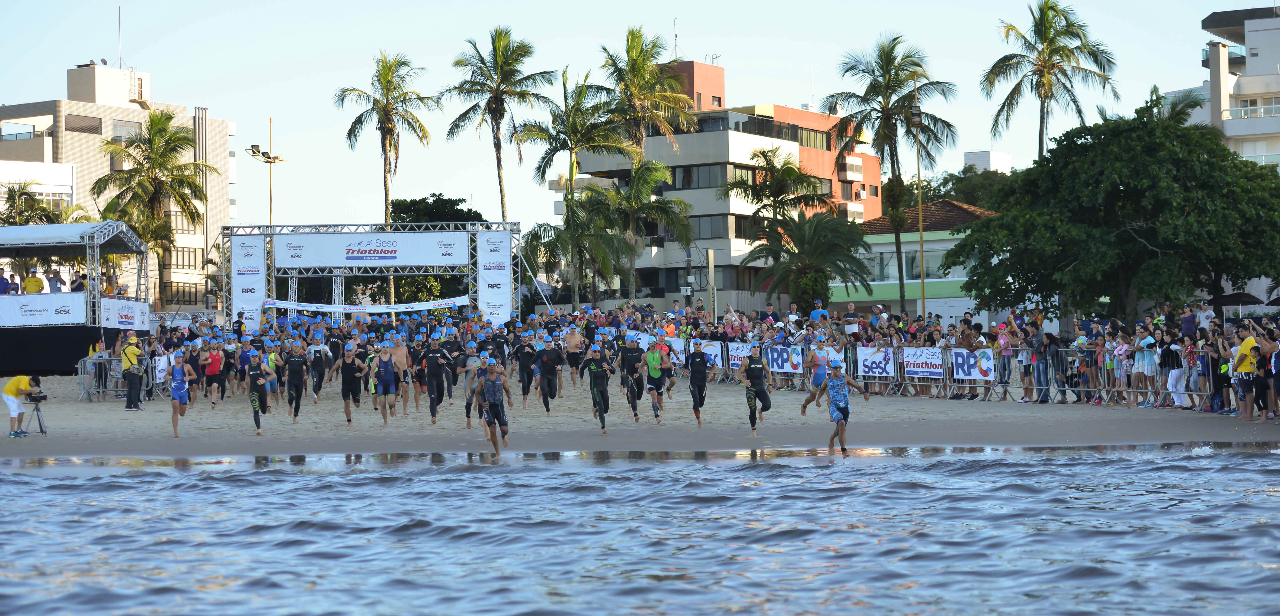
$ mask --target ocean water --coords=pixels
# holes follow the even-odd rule
[[[1083,449],[861,449],[849,460],[800,451],[653,454],[620,452],[533,454],[503,456],[416,454],[300,456],[185,460],[78,459],[0,461],[0,614],[172,613],[199,614],[721,614],[725,613],[834,614],[1277,613],[1280,603],[1280,447],[1180,445]]]

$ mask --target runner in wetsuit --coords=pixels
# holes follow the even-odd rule
[[[185,417],[185,413],[190,400],[190,393],[188,389],[188,382],[198,381],[199,377],[191,367],[184,360],[183,353],[174,353],[172,356],[174,364],[169,368],[166,378],[172,381],[171,388],[172,422],[174,433],[174,438],[179,438],[178,429],[179,417]]]
[[[448,354],[448,364],[443,367],[444,373],[443,379],[446,391],[439,393],[441,402],[447,394],[451,406],[453,402],[453,388],[457,386],[459,375],[456,370],[458,360],[462,358],[463,344],[458,338],[457,328],[452,327],[452,321],[450,318],[447,328],[443,328],[439,331],[447,331],[447,334],[440,334],[440,345]]]
[[[390,407],[394,411],[396,400],[396,392],[398,372],[395,366],[390,342],[382,342],[378,354],[372,361],[371,368],[373,372],[375,402],[380,410],[384,420],[384,427],[388,425],[388,398],[390,398]]]
[[[306,380],[309,364],[308,356],[304,353],[300,342],[296,340],[291,344],[292,348],[284,359],[287,395],[286,401],[293,407],[293,423],[298,423],[297,419],[300,411],[301,402],[306,388]]]
[[[700,415],[700,410],[705,404],[706,396],[707,378],[709,370],[714,368],[714,357],[702,352],[703,345],[700,339],[692,340],[693,350],[686,357],[686,365],[689,370],[689,388],[692,398],[693,412],[697,421],[699,428],[703,427]]]
[[[480,374],[486,370],[483,366],[487,364],[488,356],[482,357],[477,354],[478,344],[470,341],[467,345],[465,355],[459,357],[455,362],[465,394],[464,408],[468,430],[471,426],[471,411],[476,398],[476,387]],[[482,427],[486,425],[477,405],[477,411]]]
[[[416,334],[413,345],[409,350],[409,368],[407,372],[408,381],[413,392],[415,410],[420,412],[420,402],[421,388],[426,386],[426,372],[422,365],[422,359],[426,350],[423,346],[424,334]],[[407,407],[407,394],[405,398]]]
[[[318,404],[320,393],[326,370],[333,365],[333,357],[329,346],[325,345],[323,334],[318,331],[313,335],[314,343],[307,348],[311,373],[313,378],[312,388],[313,392],[313,404]]]
[[[753,341],[750,348],[750,356],[743,360],[737,372],[737,379],[742,382],[745,377],[749,381],[746,390],[746,395],[749,411],[749,419],[752,430],[752,437],[756,436],[757,410],[757,400],[759,404],[760,421],[763,421],[764,413],[770,409],[771,403],[768,393],[772,386],[766,384],[770,377],[768,367],[761,357],[759,343]]]
[[[578,372],[580,377],[587,373],[591,374],[587,383],[592,396],[594,412],[601,424],[603,434],[607,434],[606,421],[606,415],[609,410],[609,379],[615,368],[602,357],[603,353],[599,345],[594,345],[590,348],[588,358],[582,362]]]
[[[422,365],[426,372],[426,385],[430,403],[431,423],[437,423],[438,408],[445,395],[446,384],[450,377],[446,375],[446,369],[454,365],[452,356],[441,344],[440,333],[431,334],[430,348],[423,353]]]
[[[507,418],[502,402],[502,396],[505,392],[507,403],[513,405],[512,397],[506,381],[506,377],[499,372],[497,360],[491,358],[486,361],[486,372],[480,380],[474,393],[479,399],[479,405],[483,415],[482,419],[487,426],[487,436],[494,446],[496,455],[500,455],[500,450],[498,444],[498,435],[500,430],[503,446],[508,446],[507,437],[509,432]]]
[[[638,347],[638,339],[633,335],[628,334],[626,338],[626,346],[620,351],[621,377],[621,385],[626,398],[632,408],[634,420],[638,423],[638,402],[644,393],[644,382],[641,372],[641,367],[644,360],[645,351]]]
[[[549,400],[556,398],[560,377],[561,365],[565,362],[561,351],[552,344],[553,340],[551,334],[544,337],[545,348],[538,352],[535,357],[539,366],[539,389],[546,414],[550,416],[550,405]]]
[[[830,413],[836,425],[835,429],[829,438],[828,449],[830,453],[834,453],[834,444],[837,437],[840,441],[841,451],[845,458],[849,456],[846,440],[846,431],[850,413],[848,396],[850,387],[863,394],[864,401],[870,401],[869,393],[862,388],[841,371],[841,360],[833,359],[830,363],[831,373],[821,386],[819,391],[824,391],[829,394]]]
[[[649,340],[649,350],[644,356],[644,368],[646,372],[646,389],[650,394],[654,416],[657,423],[662,424],[661,413],[663,409],[663,395],[667,382],[667,375],[672,366],[669,355],[659,350],[657,340]]]
[[[513,352],[517,362],[517,367],[523,399],[522,408],[527,408],[527,399],[532,385],[535,379],[534,359],[538,351],[532,343],[530,334],[526,332],[522,337],[521,343],[515,347]]]
[[[331,382],[334,372],[340,372],[341,383],[340,387],[344,406],[344,411],[348,427],[351,428],[351,406],[352,402],[358,409],[360,404],[361,380],[367,371],[366,365],[356,357],[356,346],[352,344],[346,344],[344,351],[344,355],[330,368],[326,382]]]
[[[261,436],[261,412],[266,408],[268,392],[266,387],[266,383],[275,379],[275,375],[271,368],[261,361],[261,354],[256,350],[249,350],[249,363],[246,369],[246,382],[248,386],[248,400],[253,412],[253,417],[256,429],[256,435]]]

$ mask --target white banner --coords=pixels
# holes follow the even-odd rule
[[[484,231],[476,233],[478,271],[478,308],[496,324],[508,321],[512,310],[512,266],[511,235],[509,231]]]
[[[231,286],[232,316],[244,311],[245,331],[257,331],[261,324],[260,312],[262,304],[266,297],[267,284],[265,250],[265,237],[260,235],[232,236],[231,241]]]
[[[858,375],[865,377],[895,377],[895,364],[892,357],[892,348],[857,347]]]
[[[974,352],[955,348],[951,349],[953,374],[953,379],[990,380],[995,380],[995,365],[994,356],[990,348],[981,348]]]
[[[149,306],[144,302],[119,299],[104,298],[101,301],[101,327],[128,330],[134,330],[140,333],[150,331]]]
[[[943,359],[943,353],[941,348],[933,347],[903,347],[904,376],[908,377],[940,379],[944,378]]]
[[[750,356],[751,343],[731,342],[727,344],[729,356],[727,364],[731,371],[737,371],[744,359]]]
[[[465,265],[469,261],[467,232],[365,233],[299,234],[276,235],[273,240],[274,263],[277,268],[364,266],[368,267]]]
[[[85,293],[65,293],[59,293],[0,296],[0,326],[73,325],[86,325]]]
[[[289,309],[327,313],[408,313],[467,305],[468,301],[467,295],[453,298],[423,302],[383,305],[348,305],[318,304],[269,299],[262,302],[263,308]]]

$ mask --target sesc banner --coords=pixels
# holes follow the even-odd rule
[[[244,321],[247,331],[254,331],[260,327],[262,304],[266,297],[266,283],[265,236],[257,235],[233,236],[231,240],[231,267],[232,271],[231,284],[232,315],[244,312]]]
[[[274,265],[279,268],[318,267],[358,267],[433,266],[464,265],[469,261],[467,232],[438,232],[402,233],[287,234],[275,236],[273,243]]]
[[[943,350],[935,347],[904,347],[903,352],[903,371],[905,377],[944,379],[943,358]]]
[[[477,278],[478,286],[477,297],[479,309],[496,324],[508,321],[513,308],[511,235],[509,231],[485,231],[476,233],[477,258],[479,270]]]
[[[868,347],[858,347],[857,352],[858,376],[873,378],[882,377],[895,377],[895,367],[892,357],[892,349]]]
[[[990,348],[981,348],[974,352],[963,349],[951,349],[953,375],[953,379],[991,380],[995,378],[994,356]]]
[[[104,298],[101,301],[101,327],[106,328],[114,328],[128,330],[148,331],[150,327],[149,305],[143,302],[118,299]]]
[[[84,325],[86,321],[86,293],[49,293],[38,294],[0,296],[0,325],[7,326],[71,325]]]

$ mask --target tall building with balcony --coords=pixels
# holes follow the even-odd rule
[[[235,123],[210,117],[207,109],[157,102],[151,99],[151,78],[149,73],[91,63],[67,70],[67,98],[28,103],[0,105],[0,161],[19,161],[33,165],[50,164],[48,174],[31,167],[32,178],[48,185],[36,176],[52,175],[56,169],[71,169],[61,174],[70,184],[66,199],[52,201],[55,206],[61,202],[77,203],[94,215],[106,207],[109,196],[94,200],[90,189],[94,182],[114,170],[123,170],[124,161],[113,160],[99,151],[103,139],[121,140],[142,127],[151,110],[168,110],[175,114],[174,125],[193,129],[197,145],[187,161],[200,160],[213,166],[220,172],[205,179],[208,202],[199,204],[205,223],[195,227],[171,210],[169,214],[176,246],[157,263],[153,255],[150,282],[152,300],[167,309],[192,308],[206,304],[204,262],[223,225],[230,224],[231,187],[236,181],[235,157],[229,141],[236,133]],[[9,164],[5,179],[18,179],[27,169]],[[160,289],[158,267],[164,267],[164,287]]]
[[[693,205],[689,218],[694,230],[694,248],[689,254],[662,228],[649,228],[647,246],[637,262],[639,297],[678,296],[681,287],[690,286],[686,279],[686,264],[706,282],[693,287],[713,286],[723,292],[720,299],[745,308],[763,307],[765,298],[747,294],[761,267],[740,265],[748,249],[750,218],[756,207],[737,197],[722,198],[715,193],[731,178],[756,179],[757,164],[751,157],[754,151],[774,148],[798,161],[805,172],[820,179],[822,191],[832,197],[840,217],[859,222],[880,216],[881,162],[861,144],[848,156],[837,156],[839,148],[829,132],[838,121],[838,117],[775,104],[731,106],[725,94],[724,67],[689,61],[676,64],[676,70],[684,76],[685,92],[693,102],[699,129],[674,135],[674,144],[663,135],[650,135],[645,142],[645,156],[669,166],[674,180],[661,188],[663,196],[682,199]],[[601,179],[626,182],[632,163],[623,157],[582,154],[579,158],[579,172]],[[707,251],[714,252],[714,281],[708,281],[696,270],[707,267]]]
[[[1171,96],[1184,92],[1197,92],[1205,99],[1206,104],[1195,111],[1190,121],[1210,124],[1221,129],[1228,147],[1245,158],[1263,164],[1280,164],[1280,9],[1262,8],[1215,12],[1202,19],[1201,28],[1221,40],[1211,40],[1202,52],[1202,66],[1208,69],[1208,78],[1198,87],[1166,93]]]

